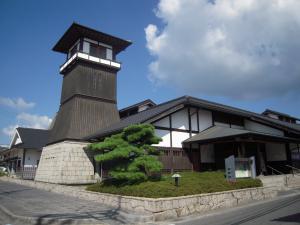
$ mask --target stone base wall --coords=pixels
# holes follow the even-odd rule
[[[275,197],[281,189],[280,187],[264,187],[252,188],[205,194],[166,198],[156,198],[158,199],[137,197],[125,196],[87,191],[82,188],[78,187],[53,184],[16,179],[4,177],[1,177],[0,180],[4,180],[17,183],[28,186],[71,196],[81,199],[93,201],[112,206],[126,212],[130,212],[139,213],[142,217],[147,215],[148,216],[143,218],[149,221],[160,221],[168,219],[173,219],[194,214],[201,214],[215,209],[228,208],[237,206],[261,200],[269,199]]]
[[[84,142],[65,141],[58,143],[47,146],[43,148],[41,157],[39,165],[36,173],[35,180],[45,182],[61,184],[79,184],[94,183],[96,182],[95,178],[93,162],[93,156],[89,150],[83,149],[89,144]]]

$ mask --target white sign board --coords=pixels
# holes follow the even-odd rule
[[[246,178],[250,177],[255,178],[256,176],[256,170],[255,161],[255,157],[253,156],[249,158],[235,158],[233,155],[225,159],[225,167],[226,179],[229,181],[235,181],[236,178]]]

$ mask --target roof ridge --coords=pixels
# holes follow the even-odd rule
[[[21,129],[34,130],[48,131],[50,130],[48,129],[34,128],[28,127],[18,127],[15,129]]]

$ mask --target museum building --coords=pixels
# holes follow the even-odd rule
[[[100,141],[109,136],[118,133],[124,128],[132,124],[151,123],[155,128],[155,133],[163,140],[155,146],[162,152],[159,158],[163,164],[163,169],[170,172],[187,170],[202,171],[224,169],[224,159],[232,155],[241,158],[254,156],[257,174],[269,174],[275,170],[288,173],[291,167],[300,167],[300,153],[299,149],[300,139],[300,130],[299,119],[286,114],[271,110],[267,110],[261,114],[256,113],[225,105],[212,102],[189,96],[184,96],[163,103],[157,104],[149,99],[120,110],[117,107],[117,74],[122,65],[117,59],[117,55],[131,45],[131,42],[78,24],[74,22],[54,46],[53,50],[66,55],[66,61],[61,65],[59,70],[62,77],[62,90],[59,110],[49,131],[47,144],[43,148],[36,175],[34,180],[55,183],[70,184],[91,183],[103,177],[105,167],[94,162],[93,153],[87,147],[88,143]]]

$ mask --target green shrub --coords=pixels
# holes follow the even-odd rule
[[[162,140],[155,135],[153,126],[149,124],[130,125],[120,133],[107,138],[102,142],[90,144],[89,148],[99,153],[94,157],[97,162],[110,164],[109,175],[119,183],[130,184],[141,182],[153,178],[159,174],[162,168],[162,164],[157,158],[159,151],[154,147],[150,145],[157,144]]]
[[[146,197],[155,198],[166,197],[170,197],[190,195],[205,193],[217,192],[224,191],[262,186],[261,180],[257,179],[252,179],[248,178],[242,179],[238,179],[237,182],[231,183],[226,181],[224,177],[224,172],[183,172],[180,179],[179,183],[179,187],[174,186],[174,180],[170,174],[164,176],[158,181],[152,181],[150,180],[136,184],[130,185],[115,182],[111,180],[108,180],[104,182],[88,186],[87,190],[92,191],[115,194],[131,196]]]

